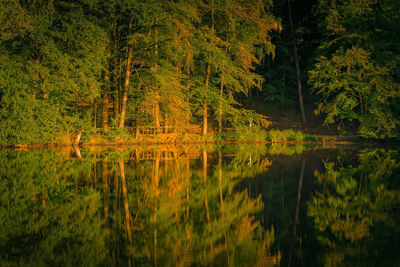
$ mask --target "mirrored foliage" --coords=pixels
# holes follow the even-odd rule
[[[400,164],[398,158],[398,151],[378,149],[373,150],[367,149],[359,152],[357,164],[344,166],[333,162],[325,162],[325,172],[314,171],[318,188],[313,197],[308,203],[308,215],[312,218],[319,242],[330,251],[323,258],[326,265],[344,264],[349,266],[358,262],[373,263],[377,264],[399,262],[399,256],[395,252],[399,247],[398,242],[393,242],[400,233],[399,220],[400,190],[398,178]],[[374,256],[380,256],[378,261]],[[382,257],[384,254],[391,257]]]
[[[292,148],[261,145],[223,146],[204,146],[180,147],[170,146],[148,147],[113,147],[67,148],[59,150],[0,151],[0,266],[40,266],[44,265],[71,266],[130,266],[134,265],[153,266],[211,266],[299,266],[354,265],[368,263],[390,265],[398,261],[400,183],[397,179],[400,165],[396,151],[380,149],[307,150],[294,154]]]

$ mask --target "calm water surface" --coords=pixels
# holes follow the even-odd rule
[[[265,145],[217,146],[130,148],[94,148],[18,151],[0,150],[0,266],[211,266],[400,266],[400,158],[397,150],[378,148],[317,148],[297,146]]]

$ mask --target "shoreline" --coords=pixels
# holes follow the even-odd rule
[[[69,147],[116,147],[137,146],[141,146],[172,145],[180,146],[181,145],[224,145],[257,144],[268,144],[291,145],[320,145],[324,146],[343,145],[383,145],[398,144],[399,141],[384,142],[380,141],[362,140],[359,137],[351,138],[339,136],[313,135],[316,139],[316,141],[305,141],[301,142],[293,141],[276,141],[266,140],[260,141],[238,140],[190,140],[180,141],[176,140],[172,141],[151,141],[147,140],[131,141],[118,140],[97,142],[95,141],[83,142],[76,144],[69,142],[35,144],[16,144],[0,145],[0,149],[45,149]]]

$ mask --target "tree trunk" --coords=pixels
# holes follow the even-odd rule
[[[288,0],[289,18],[290,25],[294,52],[296,69],[297,79],[298,90],[299,98],[299,102],[301,113],[302,122],[302,126],[305,127],[306,121],[303,102],[302,88],[300,76],[300,71],[298,53],[297,49],[296,40],[294,33],[294,28],[293,24],[292,11],[291,0]]]
[[[73,146],[79,146],[80,141],[82,133],[80,131],[77,136],[75,138],[73,144]]]
[[[206,73],[205,83],[206,91],[205,98],[203,104],[203,123],[202,134],[203,136],[207,135],[207,131],[208,121],[207,119],[208,115],[207,96],[208,91],[210,74],[211,70],[211,63],[208,63]]]
[[[207,100],[204,100],[203,107],[203,123],[202,134],[203,136],[207,135],[207,129],[208,125],[207,127],[208,121],[207,119],[208,113]]]
[[[117,73],[115,73],[113,78],[114,82],[113,103],[113,116],[115,123],[116,124],[112,126],[117,128],[119,119],[120,113],[120,97],[121,91],[120,78],[122,74],[120,70],[117,71],[118,67],[117,67],[120,63],[121,59],[116,59],[114,63],[114,69]]]
[[[97,113],[98,105],[97,100],[94,100],[93,107],[93,127],[96,128],[97,128],[97,115],[98,117]]]
[[[186,100],[187,111],[186,114],[186,127],[188,127],[190,123],[190,77],[191,79],[190,72],[190,67],[191,55],[189,52],[186,60],[186,64],[187,82]]]
[[[113,98],[113,117],[116,123],[119,119],[119,97],[120,91],[118,87],[116,87],[115,90]],[[117,126],[119,125],[114,125]]]
[[[219,97],[220,97],[219,101],[219,105],[218,122],[218,134],[221,135],[222,133],[222,120],[223,110],[222,103],[223,91],[224,83],[225,82],[221,81],[220,89],[220,93]]]
[[[155,119],[155,125],[157,129],[157,133],[158,132],[160,125],[160,120],[159,115],[160,117],[159,102],[159,95],[157,91],[155,93],[155,100],[154,98],[155,104],[154,102],[155,108],[155,115],[154,113]],[[155,37],[154,54],[156,58],[155,68],[155,72],[157,75],[158,69],[158,65],[157,61],[158,53],[158,29],[156,26],[155,31]],[[158,24],[158,18],[156,18],[156,24]]]
[[[122,89],[121,95],[122,97],[120,105],[121,107],[120,117],[119,124],[119,128],[124,128],[125,119],[126,111],[128,96],[128,88],[132,71],[131,72],[133,53],[133,49],[132,47],[128,42],[127,47],[127,54],[125,67],[124,82]],[[131,31],[133,23],[133,19],[132,18],[129,24],[128,35]]]
[[[128,48],[127,60],[124,78],[124,84],[122,90],[122,97],[121,110],[119,124],[119,128],[124,128],[126,109],[128,97],[128,88],[130,80],[131,72],[131,65],[133,53],[132,47],[130,45]]]
[[[108,94],[104,94],[103,98],[102,109],[102,128],[108,128]]]
[[[208,119],[207,120],[208,114],[207,97],[208,93],[209,81],[211,69],[211,62],[209,62],[207,66],[206,73],[205,82],[206,92],[204,101],[203,106],[203,125],[202,134],[203,136],[207,135]],[[214,29],[214,0],[212,0],[211,3],[211,31],[214,35],[215,30]]]
[[[155,114],[154,112],[155,120],[155,125],[157,129],[157,133],[159,128],[160,128],[160,124],[159,113],[160,113],[159,109],[159,105],[157,99],[155,102]]]
[[[121,59],[116,58],[115,56],[112,62],[112,67],[113,73],[112,71],[113,89],[112,99],[113,103],[113,116],[115,123],[116,124],[112,126],[117,128],[118,124],[119,117],[120,93],[120,82],[121,72],[119,67],[120,61]],[[118,25],[116,22],[113,25],[113,37],[114,41],[113,52],[114,55],[118,55],[120,48],[118,44],[119,44],[121,38],[117,31]]]
[[[104,128],[108,128],[108,94],[106,91],[110,90],[109,89],[109,86],[110,76],[108,68],[105,72],[105,80],[106,84],[105,91],[106,92],[103,92],[102,110],[101,119],[101,127]]]

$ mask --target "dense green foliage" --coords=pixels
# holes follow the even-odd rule
[[[310,84],[317,93],[322,96],[319,102],[317,112],[324,112],[327,116],[325,120],[327,124],[336,122],[353,121],[359,124],[359,131],[362,136],[377,138],[398,136],[399,130],[400,65],[399,32],[400,5],[399,1],[348,1],[320,1],[316,7],[317,12],[321,17],[321,31],[325,34],[317,55],[317,62],[314,69],[310,71]]]
[[[101,82],[100,78],[103,68],[106,35],[99,25],[95,24],[89,9],[59,1],[55,3],[46,1],[23,3],[16,1],[4,1],[2,5],[0,51],[1,62],[0,71],[0,90],[4,94],[1,99],[0,120],[0,143],[26,143],[49,142],[57,139],[63,134],[89,127],[91,114],[73,104],[84,99],[92,103],[99,95]],[[17,16],[13,13],[17,13],[24,18],[17,17],[13,24],[7,18]]]
[[[223,128],[235,128],[238,132],[250,123],[262,128],[270,125],[266,116],[244,108],[246,102],[281,102],[281,113],[288,106],[300,102],[297,87],[302,83],[308,105],[317,105],[316,112],[326,114],[325,124],[337,124],[340,128],[352,124],[362,136],[373,138],[398,137],[400,124],[399,85],[399,25],[400,3],[395,0],[380,2],[374,1],[333,0],[293,1],[291,16],[287,0],[179,0],[151,1],[135,0],[31,1],[7,0],[0,2],[0,144],[39,143],[67,140],[79,133],[92,133],[98,128],[133,126],[177,126],[190,128],[192,124],[202,125],[202,135],[208,135],[208,127],[221,134]],[[316,94],[314,103],[309,96],[311,91]],[[307,82],[311,90],[304,88]]]
[[[0,90],[1,94],[0,119],[0,144],[54,142],[62,137],[82,132],[91,133],[94,127],[123,127],[127,124],[136,126],[143,125],[187,125],[203,121],[203,134],[207,134],[207,118],[214,114],[222,129],[222,120],[236,127],[250,118],[255,124],[268,125],[266,118],[256,113],[242,109],[235,99],[237,94],[245,94],[253,87],[261,87],[262,78],[254,72],[255,66],[265,55],[274,51],[274,46],[270,43],[269,32],[278,29],[278,21],[267,11],[272,3],[261,1],[149,1],[132,0],[108,1],[42,1],[26,2],[10,0],[1,3],[0,12],[0,61]]]

